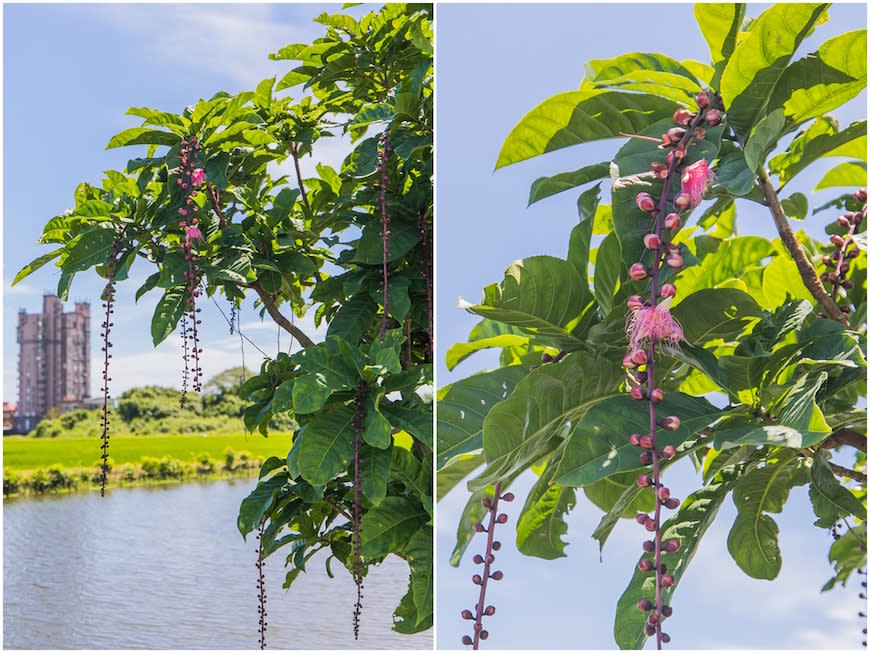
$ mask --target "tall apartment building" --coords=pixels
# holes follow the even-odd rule
[[[19,346],[18,374],[19,378],[19,398],[15,420],[17,429],[22,432],[29,432],[50,408],[61,407],[66,403],[79,401],[88,396],[90,384],[90,316],[88,303],[76,303],[73,312],[63,313],[63,304],[57,296],[45,295],[43,299],[43,313],[28,315],[23,308],[19,313],[17,339]]]

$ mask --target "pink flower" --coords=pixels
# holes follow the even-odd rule
[[[678,322],[671,316],[669,308],[671,300],[667,299],[656,306],[645,306],[628,316],[627,329],[630,339],[630,346],[632,350],[642,349],[651,343],[664,345],[666,349],[673,350],[678,343],[683,339],[683,331]]]
[[[205,174],[202,168],[197,168],[193,170],[191,177],[192,184],[194,188],[200,187],[203,183],[205,179]]]
[[[190,226],[186,228],[185,236],[188,247],[193,241],[199,241],[203,240],[203,236],[201,230],[196,226]]]
[[[686,167],[681,178],[681,195],[687,196],[689,201],[688,208],[695,208],[702,200],[707,184],[715,180],[715,176],[709,168],[708,161],[701,159],[696,162]]]

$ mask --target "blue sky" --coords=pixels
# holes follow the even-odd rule
[[[576,88],[584,75],[584,61],[635,51],[662,52],[678,59],[709,60],[708,49],[695,23],[692,4],[611,4],[468,5],[441,4],[437,14],[437,151],[436,214],[438,387],[498,363],[495,355],[477,354],[448,373],[443,356],[450,344],[464,340],[478,318],[456,308],[459,296],[477,303],[484,285],[500,280],[511,261],[542,252],[565,257],[570,229],[577,222],[576,192],[567,192],[527,207],[529,185],[537,178],[609,159],[618,145],[611,140],[570,148],[493,172],[498,152],[509,131],[528,110],[555,93]],[[818,589],[832,575],[826,558],[831,539],[825,531],[810,526],[812,513],[805,489],[796,490],[778,521],[785,567],[774,583],[749,579],[728,556],[725,539],[736,512],[729,498],[680,584],[668,628],[675,648],[856,648],[861,642],[857,585],[820,595]],[[514,484],[518,500],[506,508],[511,520],[497,532],[505,545],[497,557],[506,579],[490,586],[487,602],[496,605],[497,615],[484,621],[491,634],[484,648],[613,648],[612,625],[615,604],[633,572],[644,537],[633,522],[622,521],[611,535],[599,564],[597,543],[590,538],[601,513],[582,497],[569,517],[567,558],[551,562],[519,556],[514,545],[516,517],[533,479],[530,473]],[[474,607],[477,589],[469,580],[478,569],[469,559],[483,547],[482,539],[472,544],[460,569],[452,569],[447,563],[455,541],[455,529],[467,496],[459,486],[438,504],[437,553],[438,578],[437,641],[440,648],[457,648],[469,625],[458,616],[461,609]],[[836,33],[866,27],[866,3],[833,6],[829,23],[816,31],[800,50],[808,53]],[[739,201],[739,233],[775,234],[770,216],[762,209]],[[693,467],[686,464],[669,471],[668,485],[682,497],[700,484]],[[866,94],[838,113],[842,126],[866,116]],[[822,174],[812,165],[789,185],[807,194]],[[817,235],[834,214],[797,226]],[[811,197],[811,207],[837,194],[837,190]],[[748,14],[757,15],[763,6],[751,5]]]
[[[123,169],[128,159],[143,155],[144,147],[104,150],[112,135],[142,121],[123,114],[131,106],[148,106],[175,112],[222,89],[233,93],[254,88],[261,79],[286,73],[295,64],[270,61],[267,55],[292,42],[309,42],[323,33],[324,27],[312,22],[322,11],[337,12],[337,4],[198,4],[194,5],[16,4],[3,6],[4,101],[3,248],[3,400],[17,401],[17,345],[15,339],[18,309],[40,312],[43,292],[56,292],[59,270],[51,263],[11,289],[9,284],[21,267],[50,248],[35,245],[44,222],[74,205],[73,192],[79,181],[99,184],[104,169]],[[112,391],[114,397],[133,385],[156,384],[180,387],[181,366],[180,337],[173,335],[154,351],[151,343],[150,318],[160,294],[155,290],[134,304],[134,292],[154,269],[141,259],[132,267],[130,280],[118,286],[113,344]],[[238,335],[230,337],[227,325],[211,300],[203,303],[203,367],[205,378],[242,362]],[[278,349],[278,328],[269,320],[262,322],[249,301],[241,311],[243,332],[272,356]],[[104,283],[91,270],[76,276],[68,299],[91,301],[92,314],[100,311],[98,297]],[[345,139],[327,139],[318,154],[321,161],[338,167],[349,145]],[[92,395],[99,390],[99,316],[92,318]],[[249,369],[258,369],[262,356],[247,344],[244,358]],[[303,159],[303,174],[314,175],[314,161]],[[298,323],[308,334],[315,333],[311,318]],[[286,351],[291,341],[283,332],[279,344]],[[368,10],[361,6],[350,11],[358,16]],[[222,310],[228,311],[227,301],[218,298]]]

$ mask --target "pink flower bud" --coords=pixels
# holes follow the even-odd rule
[[[637,522],[638,523],[642,525],[646,523],[650,519],[649,515],[648,515],[644,513],[638,513],[635,518]]]
[[[638,310],[644,307],[645,303],[643,299],[640,295],[631,295],[627,301],[627,305],[629,309],[633,312]]]
[[[662,614],[664,617],[668,617],[672,616],[673,611],[672,607],[668,605],[664,605],[663,607],[662,605]]]
[[[666,633],[662,632],[660,636],[661,638],[662,643],[666,644],[670,642],[671,640],[670,636]]]
[[[662,136],[663,143],[666,145],[671,144],[676,144],[682,139],[686,132],[686,130],[679,127],[675,127],[670,129],[664,134]]]
[[[678,230],[681,226],[681,222],[679,214],[673,212],[668,214],[665,218],[664,223],[665,228],[674,231]]]
[[[652,449],[652,440],[651,435],[647,434],[641,436],[639,440],[640,446],[644,449]]]
[[[661,454],[662,458],[666,460],[673,458],[675,456],[676,452],[674,445],[667,445],[662,449]]]
[[[649,637],[652,637],[656,635],[656,627],[649,625],[650,624],[645,624],[644,629],[645,634]]]
[[[660,500],[663,501],[667,500],[670,496],[670,492],[668,488],[664,487],[659,487],[657,493]]]
[[[639,281],[645,279],[649,276],[649,272],[647,268],[644,264],[640,263],[635,263],[630,266],[629,273],[630,278],[635,281]]]
[[[680,548],[680,544],[678,540],[674,539],[666,542],[664,546],[665,551],[669,553],[677,552]]]
[[[688,195],[681,193],[675,198],[674,203],[677,208],[683,211],[689,208],[691,204],[691,201]]]
[[[636,197],[636,203],[639,209],[645,212],[655,212],[656,207],[654,198],[647,192],[640,192]]]
[[[651,519],[645,523],[644,526],[645,527],[647,531],[652,532],[656,530],[656,525],[655,520]]]
[[[639,487],[648,487],[653,483],[649,476],[645,475],[640,475],[636,478],[636,482]]]
[[[666,179],[668,175],[668,166],[664,164],[657,162],[651,162],[651,169],[654,174],[655,178],[660,179]]]
[[[647,540],[643,542],[642,547],[644,551],[649,553],[654,552],[655,548],[655,544],[653,540]]]
[[[635,369],[636,365],[633,360],[631,354],[626,354],[623,359],[622,363],[624,368],[631,369]]]
[[[860,204],[863,204],[867,202],[867,192],[865,188],[861,188],[853,194],[854,199]]]
[[[654,233],[650,233],[645,235],[643,241],[646,248],[653,250],[659,249],[662,243],[660,237]]]
[[[683,265],[684,261],[682,256],[678,254],[667,256],[666,263],[667,266],[673,269],[680,269]]]
[[[515,495],[511,492],[508,492],[501,496],[502,500],[506,502],[511,502],[515,499]]]
[[[677,508],[680,504],[679,499],[671,497],[664,502],[665,507],[672,510]]]
[[[705,119],[708,125],[713,126],[717,126],[721,122],[722,116],[722,112],[716,109],[709,109],[705,115]]]
[[[638,565],[638,569],[643,572],[647,573],[652,571],[654,567],[653,563],[649,560],[644,558],[639,561]]]
[[[633,386],[630,391],[630,395],[633,399],[637,400],[641,400],[645,398],[645,392],[642,387],[638,386]]]
[[[188,211],[184,208],[183,207],[178,209],[178,214],[182,216],[186,216],[188,215]]]
[[[669,298],[674,297],[676,293],[676,289],[674,285],[669,283],[667,283],[661,286],[659,293],[661,298]]]
[[[649,451],[643,451],[639,456],[639,461],[641,465],[650,465],[652,462],[652,453]]]
[[[661,424],[662,428],[668,431],[673,431],[677,430],[680,426],[680,419],[676,416],[668,416],[663,419],[660,424]]]
[[[629,436],[629,441],[632,446],[640,446],[640,437],[642,437],[638,434],[634,433]]]
[[[694,135],[695,139],[699,140],[703,140],[706,134],[706,130],[703,127],[699,127],[695,130]]]
[[[657,613],[653,613],[649,615],[648,619],[648,623],[649,625],[654,627],[658,625],[659,623],[659,618]]]
[[[658,403],[664,399],[664,393],[662,389],[657,387],[650,392],[650,397],[653,403]]]
[[[631,355],[632,361],[637,365],[642,365],[646,364],[648,360],[646,352],[640,349],[632,351]]]
[[[700,109],[706,108],[710,101],[710,95],[706,91],[702,91],[697,94],[696,99],[697,104]]]
[[[836,234],[830,235],[830,240],[835,246],[842,247],[845,243],[845,239],[841,236]]]
[[[637,603],[637,608],[644,612],[648,612],[653,609],[654,605],[649,599],[640,599]]]
[[[694,116],[692,112],[684,108],[680,108],[675,111],[673,118],[674,122],[680,125],[687,126]]]
[[[665,587],[670,587],[674,585],[675,581],[674,577],[669,574],[665,574],[662,578],[662,585]]]

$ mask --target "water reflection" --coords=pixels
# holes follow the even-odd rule
[[[114,648],[219,649],[258,647],[256,596],[255,538],[244,542],[234,526],[239,504],[255,482],[249,479],[117,490],[102,499],[95,493],[5,501],[3,513],[3,648]],[[432,649],[432,631],[408,637],[391,631],[392,611],[407,588],[408,565],[394,556],[367,578],[360,641],[354,643],[351,619],[356,589],[350,576],[334,564],[335,579],[329,579],[324,571],[325,552],[313,557],[290,591],[283,590],[283,557],[279,552],[267,561],[268,648]]]

